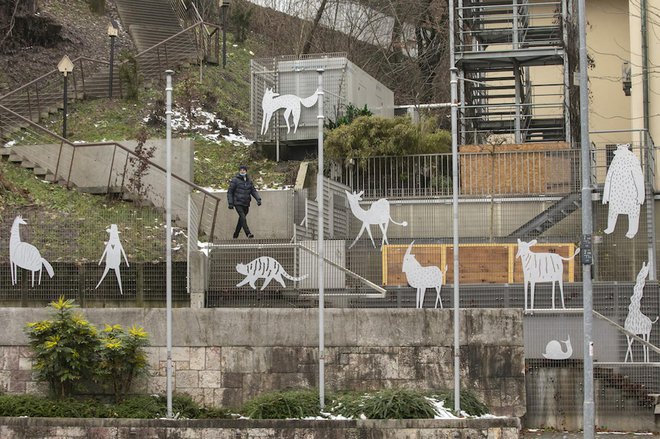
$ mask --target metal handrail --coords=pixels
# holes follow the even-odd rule
[[[127,156],[131,156],[138,159],[153,168],[163,172],[168,172],[165,168],[146,158],[137,155],[134,151],[118,142],[110,142],[88,143],[81,144],[71,142],[65,138],[39,125],[6,107],[0,105],[0,109],[14,116],[33,128],[39,130],[55,140],[60,144],[60,156],[64,145],[71,147],[75,153],[76,149],[98,146],[105,146],[118,148],[126,152]],[[216,212],[221,199],[211,192],[204,188],[177,175],[172,173],[173,178],[216,201]],[[213,237],[215,222],[214,220],[211,230],[210,236]],[[54,171],[56,181],[59,173],[59,168]],[[66,178],[68,188],[70,175]],[[70,174],[72,166],[70,166],[69,173]],[[108,190],[111,184],[108,183]],[[71,162],[74,161],[72,156]]]
[[[4,95],[0,96],[0,101],[10,96],[27,88],[49,76],[56,74],[60,76],[61,74],[58,69],[54,69],[31,81],[9,92]],[[108,61],[100,60],[95,59],[84,56],[80,56],[72,60],[74,64],[79,61],[83,61],[85,60],[98,63],[110,65]]]

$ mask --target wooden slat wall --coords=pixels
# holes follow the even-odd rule
[[[519,260],[515,258],[517,251],[517,244],[461,244],[459,248],[460,283],[523,283],[522,265]],[[412,253],[423,267],[433,265],[440,267],[443,273],[447,267],[446,283],[453,283],[453,244],[421,244],[413,246]],[[385,245],[382,252],[383,276],[382,283],[386,286],[407,286],[406,276],[402,271],[403,258],[408,245]],[[550,243],[534,245],[533,251],[540,253],[555,253],[565,257],[573,255],[575,248],[574,243]],[[564,281],[573,282],[575,278],[575,258],[564,262]]]

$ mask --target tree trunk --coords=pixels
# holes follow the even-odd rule
[[[306,54],[310,52],[313,36],[315,31],[318,26],[327,3],[327,0],[321,0],[321,3],[311,27],[310,31],[307,36],[301,52],[302,54]]]

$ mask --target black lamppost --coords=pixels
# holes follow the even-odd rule
[[[110,38],[110,47],[109,70],[109,79],[108,92],[109,98],[112,98],[113,92],[113,77],[114,57],[114,53],[115,39],[118,34],[118,29],[117,24],[113,19],[107,28],[107,33]]]
[[[226,66],[226,39],[227,17],[228,11],[230,3],[230,0],[220,0],[220,7],[222,15],[222,55],[223,59],[222,64],[224,69]]]
[[[64,79],[63,100],[63,114],[62,137],[67,138],[67,111],[68,113],[67,104],[68,100],[67,96],[68,84],[68,73],[72,72],[74,66],[73,64],[67,55],[64,55],[60,62],[58,64],[58,69],[63,75]]]

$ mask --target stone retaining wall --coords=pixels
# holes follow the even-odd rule
[[[318,311],[314,309],[192,309],[173,309],[173,331],[174,391],[189,393],[199,402],[209,405],[237,407],[256,395],[275,389],[316,387],[318,383]],[[370,390],[394,387],[404,387],[426,390],[449,389],[453,388],[453,311],[436,309],[327,309],[326,314],[326,335],[325,369],[327,390]],[[519,417],[525,413],[525,384],[521,310],[501,309],[462,309],[461,314],[461,371],[463,387],[473,390],[489,407],[492,414]],[[4,329],[0,334],[0,391],[12,393],[34,392],[44,388],[33,380],[27,340],[22,330],[27,322],[49,317],[45,309],[0,308],[0,317]],[[166,380],[166,318],[164,309],[128,309],[84,309],[85,316],[99,328],[104,324],[143,325],[150,335],[149,362],[153,375],[138,382],[138,392],[164,393]]]
[[[440,438],[444,439],[465,438],[512,439],[519,438],[520,421],[515,418],[504,418],[463,420],[185,420],[181,421],[161,420],[101,419],[39,418],[0,418],[0,436],[4,439],[21,439],[34,438],[65,439],[85,438],[106,439],[125,438],[158,439],[165,437],[180,439],[200,439],[204,438],[225,439],[258,438],[297,439],[301,438],[338,439],[369,439]]]

